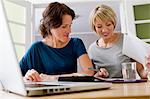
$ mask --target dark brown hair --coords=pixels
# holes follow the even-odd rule
[[[75,12],[70,8],[66,5],[62,3],[54,2],[52,3],[51,3],[47,6],[42,15],[43,18],[42,18],[40,22],[41,22],[40,27],[39,25],[39,30],[43,38],[44,38],[49,34],[51,34],[50,30],[53,28],[57,28],[61,26],[62,24],[62,19],[63,15],[70,15],[72,17],[72,21],[75,17]]]

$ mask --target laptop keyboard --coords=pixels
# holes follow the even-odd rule
[[[41,84],[25,84],[25,87],[31,87],[29,88],[39,87],[43,87],[56,86],[62,86],[60,85],[53,85]]]

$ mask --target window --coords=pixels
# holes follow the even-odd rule
[[[138,37],[146,42],[150,43],[150,1],[148,0],[126,0],[125,4],[126,4],[125,8],[126,12],[127,24],[127,31],[128,33],[132,33],[134,35]]]
[[[30,14],[31,9],[30,5],[31,6],[29,2],[24,1],[8,0],[2,0],[4,1],[4,5],[7,17],[7,21],[9,25],[9,29],[12,35],[14,45],[15,45],[17,56],[19,61],[21,59],[25,52],[28,48],[28,47],[31,42],[31,26],[29,22],[31,22],[28,20],[31,20],[31,14]]]
[[[142,39],[149,39],[150,37],[150,4],[145,4],[141,5],[135,5],[133,6],[134,10],[135,20],[135,24],[136,28],[137,36]]]

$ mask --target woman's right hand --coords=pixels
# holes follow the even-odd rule
[[[41,79],[40,75],[36,70],[32,69],[30,70],[28,70],[27,73],[26,73],[24,78],[26,79],[24,80],[34,81],[32,82],[37,82],[41,81]]]
[[[108,71],[104,68],[100,68],[100,70],[93,76],[96,77],[108,77],[109,75]]]

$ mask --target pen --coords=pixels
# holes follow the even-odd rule
[[[97,72],[101,70],[93,68],[92,68],[88,68],[89,70],[96,71]]]

